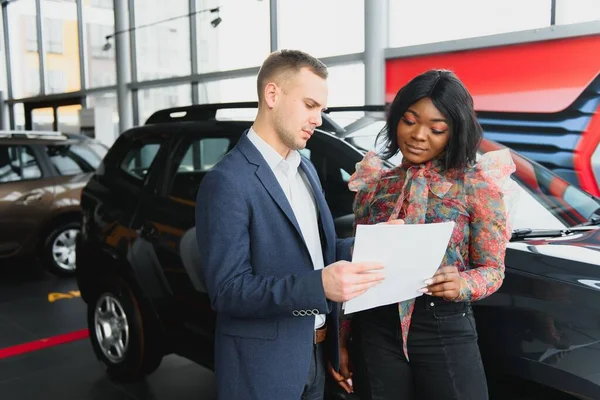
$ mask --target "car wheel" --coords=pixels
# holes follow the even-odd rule
[[[90,339],[96,356],[106,367],[107,372],[110,377],[121,382],[129,382],[137,380],[155,371],[159,366],[162,360],[163,354],[157,340],[156,328],[152,321],[142,310],[141,305],[129,286],[121,279],[117,278],[108,283],[89,300],[87,317]]]
[[[54,274],[61,276],[73,276],[75,272],[75,241],[80,229],[80,222],[70,222],[60,225],[52,230],[46,238],[42,250],[41,259],[47,269]]]

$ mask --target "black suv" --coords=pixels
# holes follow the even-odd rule
[[[80,227],[81,216],[79,202],[82,189],[108,150],[106,146],[86,136],[49,131],[0,131],[0,260],[21,258],[35,254],[50,271],[59,275],[73,275],[75,267],[75,239]]]
[[[201,275],[194,223],[196,194],[203,176],[235,145],[242,132],[251,126],[257,103],[240,103],[191,106],[158,111],[144,125],[125,132],[119,137],[82,193],[83,224],[77,243],[77,278],[82,297],[88,305],[88,324],[92,346],[98,358],[106,365],[108,374],[118,380],[134,380],[155,371],[165,354],[176,353],[212,369],[215,318]],[[520,195],[513,221],[516,230],[507,252],[507,276],[500,292],[474,305],[482,351],[488,372],[495,376],[516,375],[519,390],[539,391],[541,386],[551,393],[567,392],[583,397],[600,398],[600,275],[600,232],[596,224],[600,201],[570,185],[538,164],[512,153],[518,169],[513,178],[518,183]],[[303,153],[316,167],[341,238],[352,234],[353,217],[351,209],[353,194],[347,187],[348,179],[366,151],[374,148],[376,135],[385,124],[383,107],[330,108]],[[219,118],[219,112],[253,108],[251,118]],[[481,153],[502,148],[498,144],[484,139],[480,149]],[[342,397],[335,385],[329,385],[329,394]]]

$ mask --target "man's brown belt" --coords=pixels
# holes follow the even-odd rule
[[[327,330],[327,326],[325,324],[324,326],[315,330],[314,337],[314,343],[317,344],[321,343],[322,342],[326,339]]]

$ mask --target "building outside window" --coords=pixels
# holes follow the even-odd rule
[[[45,19],[43,27],[44,31],[45,49],[46,53],[63,54],[63,21],[55,19]]]
[[[37,33],[36,16],[24,16],[25,23],[26,35],[26,50],[32,52],[38,52],[37,39]]]
[[[67,91],[67,77],[65,71],[47,70],[47,89],[49,93],[63,93]]]
[[[86,35],[86,49],[87,73],[88,87],[92,88],[116,85],[116,64],[115,42],[114,38],[108,41],[112,46],[108,49],[104,49],[105,44],[107,43],[106,36],[113,34],[115,30],[114,25],[114,14],[112,0],[108,1],[93,0],[95,1],[85,1],[83,10]]]
[[[113,33],[113,26],[96,24],[91,23],[87,25],[89,44],[91,52],[91,56],[95,58],[108,59],[112,58],[114,55],[114,53],[109,51],[104,50],[104,46],[106,43],[106,36],[107,36]]]
[[[54,19],[45,18],[43,23],[45,51],[48,53],[61,54],[63,53],[63,21]],[[38,51],[37,40],[37,21],[35,16],[25,16],[26,34],[26,51],[36,52]]]
[[[90,3],[91,6],[94,7],[112,9],[113,7],[113,0],[91,0]]]

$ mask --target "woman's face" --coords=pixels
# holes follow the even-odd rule
[[[428,162],[443,152],[449,140],[450,136],[449,127],[446,118],[442,115],[429,98],[424,98],[409,106],[402,117],[397,127],[397,140],[399,148],[405,160],[413,164],[419,164]]]

